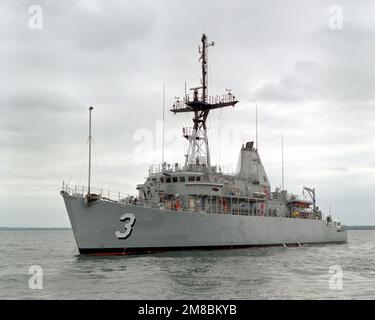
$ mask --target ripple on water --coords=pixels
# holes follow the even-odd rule
[[[289,248],[280,247],[239,249],[235,250],[187,251],[135,256],[100,257],[82,256],[78,254],[73,235],[70,231],[1,231],[2,241],[0,245],[0,299],[177,299],[375,299],[375,231],[349,231],[349,243],[338,245],[307,245]],[[40,265],[44,270],[43,290],[28,290],[29,270],[30,265]],[[340,265],[343,272],[343,290],[331,290],[328,285],[330,279],[329,266]],[[19,241],[21,232],[23,241]]]

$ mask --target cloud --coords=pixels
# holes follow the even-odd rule
[[[332,30],[321,27],[311,33],[311,38],[319,53],[320,61],[297,61],[291,71],[281,77],[278,81],[266,82],[254,91],[252,95],[252,100],[269,101],[344,101],[366,101],[375,100],[375,94],[373,89],[375,85],[375,75],[373,71],[375,48],[374,42],[375,36],[375,28],[364,26],[358,23],[348,21],[345,25],[345,30]]]
[[[69,225],[58,191],[62,180],[67,180],[77,166],[72,183],[86,183],[87,108],[94,104],[93,123],[94,138],[111,175],[122,192],[134,194],[136,185],[144,180],[149,165],[133,158],[140,142],[134,141],[135,133],[146,129],[152,136],[150,159],[160,159],[160,138],[157,134],[157,123],[162,117],[162,87],[165,82],[167,89],[166,110],[172,105],[174,97],[184,95],[184,81],[190,87],[199,84],[200,76],[197,47],[203,30],[217,43],[209,52],[209,93],[215,95],[230,87],[241,102],[236,107],[210,113],[209,132],[213,163],[221,165],[236,164],[240,147],[247,140],[255,140],[255,105],[258,105],[260,152],[273,186],[279,185],[280,175],[280,135],[284,133],[287,185],[291,192],[298,192],[303,184],[313,184],[318,188],[322,207],[328,207],[328,201],[339,203],[341,216],[348,223],[375,223],[373,215],[353,216],[354,206],[348,195],[355,194],[368,213],[374,209],[371,191],[374,186],[375,111],[374,82],[374,22],[371,14],[374,3],[365,0],[359,7],[346,0],[340,2],[344,9],[344,29],[333,31],[328,28],[329,6],[325,1],[292,1],[287,4],[268,0],[227,2],[223,0],[191,1],[39,1],[44,13],[44,29],[36,31],[28,28],[28,9],[35,1],[0,1],[0,113],[1,190],[4,200],[0,212],[0,225]],[[191,115],[173,115],[166,111],[166,131],[171,133],[166,142],[166,161],[183,163],[184,155],[176,152],[178,146],[183,149],[186,145],[180,134],[182,126],[191,126]],[[93,180],[101,186],[100,176],[98,169]],[[214,133],[218,126],[222,128],[223,137]],[[14,194],[25,199],[16,205]]]
[[[17,94],[13,94],[5,98],[1,103],[2,111],[9,115],[9,113],[17,113],[21,118],[23,113],[23,112],[38,113],[65,112],[69,112],[77,109],[78,105],[78,102],[69,92],[61,90],[55,90],[48,88],[43,89],[41,88],[35,88],[32,90],[25,89]],[[14,114],[11,115],[13,119]]]
[[[43,29],[33,32],[28,26],[29,18],[33,16],[29,11],[30,6],[35,5],[34,1],[5,1],[2,5],[2,9],[11,18],[4,20],[10,32],[0,34],[9,41],[16,41],[20,44],[28,43],[41,44],[45,46],[51,45],[59,45],[62,49],[73,46],[82,50],[101,50],[121,47],[122,49],[136,42],[142,43],[148,35],[152,34],[155,24],[155,6],[153,1],[147,0],[141,0],[136,2],[128,0],[122,1],[109,0],[104,3],[100,1],[76,1],[70,0],[53,3],[43,0],[37,4],[43,9]]]
[[[343,172],[348,172],[349,170],[347,167],[343,166],[339,167],[332,168],[334,169],[332,170]]]

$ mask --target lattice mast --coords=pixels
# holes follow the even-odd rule
[[[233,94],[227,89],[227,94],[220,96],[208,96],[208,49],[210,46],[214,46],[214,42],[208,43],[207,37],[204,33],[201,40],[202,43],[199,49],[202,72],[201,86],[189,89],[193,91],[193,95],[186,95],[182,101],[178,97],[176,100],[171,110],[175,114],[185,112],[192,112],[194,115],[192,128],[183,128],[183,135],[189,142],[189,146],[185,162],[185,169],[200,169],[205,168],[209,171],[211,170],[211,166],[209,148],[206,123],[210,110],[231,106],[233,106],[238,102]]]

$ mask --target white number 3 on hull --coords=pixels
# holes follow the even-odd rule
[[[115,234],[117,238],[123,240],[129,237],[132,231],[132,227],[134,226],[136,220],[134,214],[131,213],[127,213],[122,216],[121,215],[120,221],[126,221],[126,223],[124,225],[124,232],[116,231]]]

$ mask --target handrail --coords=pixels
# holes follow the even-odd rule
[[[132,195],[116,191],[112,191],[107,189],[99,188],[90,186],[90,192],[91,196],[93,194],[100,195],[102,199],[106,200],[124,202],[135,197]],[[88,190],[88,186],[64,184],[66,183],[63,180],[62,187],[62,191],[63,191],[70,195],[75,196],[79,196],[83,197],[87,194]]]
[[[165,172],[177,172],[182,171],[182,167],[180,164],[176,163],[172,164],[165,163],[161,164],[151,165],[149,168],[149,174],[153,174]]]
[[[176,110],[184,108],[186,108],[186,105],[192,103],[196,102],[199,103],[203,103],[204,101],[208,104],[213,105],[223,103],[234,103],[237,101],[235,96],[233,94],[229,93],[228,94],[212,96],[207,96],[206,101],[202,95],[195,96],[191,94],[190,95],[186,95],[183,99],[177,98],[174,103],[172,109],[172,110]]]
[[[197,207],[191,208],[185,203],[183,203],[180,199],[158,202],[141,199],[138,200],[136,196],[115,191],[106,190],[101,188],[90,187],[91,195],[95,194],[99,195],[102,200],[107,201],[123,203],[149,208],[152,208],[175,212],[217,214],[241,215],[252,216],[258,216],[265,215],[269,217],[280,217],[272,213],[266,214],[266,212],[261,213],[260,209],[252,206],[250,206],[251,200],[257,202],[264,202],[266,199],[258,198],[251,198],[235,195],[225,195],[214,197],[215,201],[211,197],[211,202],[208,207],[204,208]],[[87,186],[73,185],[62,183],[62,191],[72,196],[85,198],[88,190]],[[311,219],[313,218],[285,216],[285,218],[298,218]],[[223,201],[227,201],[225,206]]]

